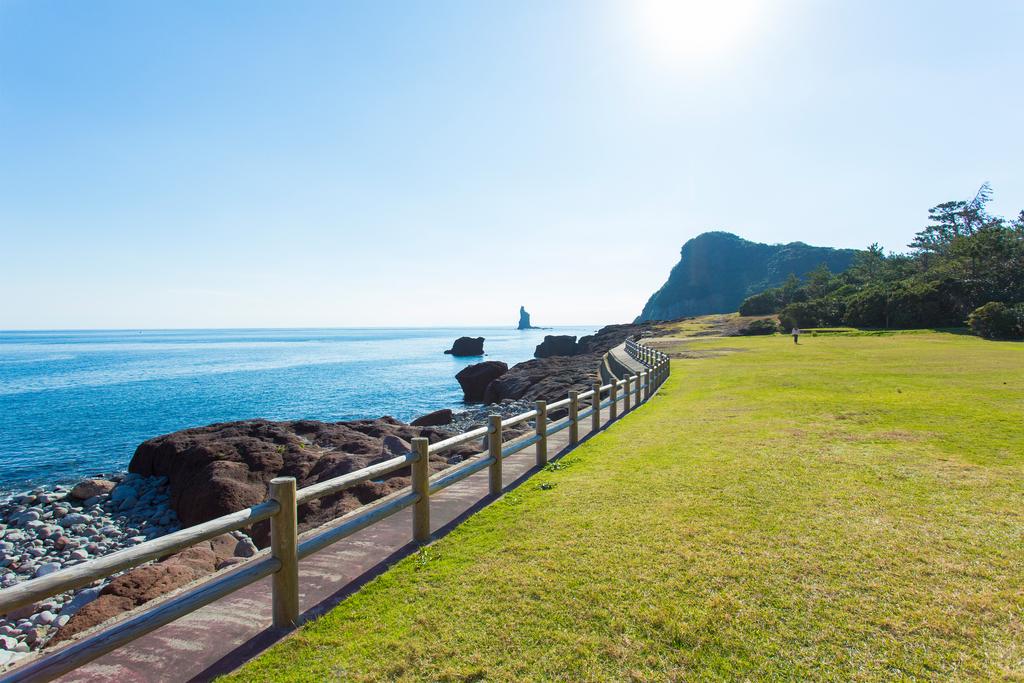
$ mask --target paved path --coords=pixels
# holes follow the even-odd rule
[[[232,670],[287,634],[271,627],[270,579],[261,580],[157,630],[63,677],[62,681],[99,681],[136,682],[205,681]],[[325,613],[388,566],[417,548],[411,541],[411,509],[406,509],[300,562],[300,580],[302,619],[307,620]],[[449,532],[458,522],[492,501],[488,493],[488,473],[486,468],[431,497],[431,523],[435,538]],[[533,446],[507,458],[503,463],[504,491],[514,488],[536,471]],[[549,438],[549,454],[561,455],[568,451],[568,428]],[[580,423],[581,439],[589,438],[590,417]],[[609,427],[607,410],[602,412],[602,429]]]
[[[625,347],[625,343],[610,349],[609,354],[622,365],[627,368],[633,373],[638,373],[646,370],[647,366],[631,357],[627,352]]]

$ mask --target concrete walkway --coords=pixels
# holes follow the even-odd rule
[[[63,681],[100,681],[135,682],[206,681],[234,669],[288,634],[272,628],[270,579],[262,580],[130,643],[59,679]],[[300,562],[301,618],[306,621],[323,614],[393,563],[417,549],[411,541],[411,509],[406,509]],[[486,468],[431,497],[431,519],[434,538],[444,535],[463,519],[493,500],[488,494],[488,473]],[[533,446],[507,458],[503,463],[504,491],[515,488],[536,471]],[[568,451],[568,428],[548,438],[549,454],[559,457]],[[580,423],[581,440],[591,437],[589,416]],[[602,412],[602,430],[608,427],[608,410]]]
[[[625,342],[611,349],[606,356],[606,360],[610,369],[617,377],[622,378],[627,375],[633,375],[648,370],[645,365],[631,357],[627,352],[625,346]]]

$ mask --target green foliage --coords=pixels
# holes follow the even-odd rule
[[[961,326],[970,312],[988,301],[1009,304],[1024,300],[1024,210],[1013,221],[989,214],[986,209],[992,189],[985,183],[972,200],[945,202],[929,210],[929,224],[913,239],[910,255],[892,254],[886,256],[876,243],[857,254],[849,270],[834,276],[824,264],[807,273],[803,281],[792,274],[782,286],[749,297],[739,308],[742,315],[765,315],[778,312],[784,328],[841,325],[883,328],[928,328]]]
[[[876,328],[889,327],[888,294],[882,286],[870,286],[859,290],[847,299],[846,323],[855,327],[863,327]]]
[[[742,316],[749,316],[766,315],[778,312],[781,306],[781,298],[779,289],[770,289],[747,298],[742,303],[739,308],[739,314]]]
[[[979,336],[989,339],[1024,339],[1024,303],[1008,306],[1000,302],[989,302],[977,308],[969,315],[968,322],[973,332]]]
[[[779,319],[783,329],[788,330],[794,327],[828,327],[838,325],[843,322],[846,304],[843,300],[831,297],[792,303],[785,307],[779,314]]]
[[[764,335],[775,334],[778,330],[778,326],[774,320],[768,319],[762,319],[753,321],[745,327],[739,330],[738,334],[743,336]]]

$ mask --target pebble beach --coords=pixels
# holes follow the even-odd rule
[[[143,477],[132,474],[112,474],[85,479],[73,486],[41,486],[0,500],[0,585],[4,588],[106,555],[180,529],[178,518],[171,506],[166,481],[163,477]],[[0,666],[10,665],[45,645],[83,607],[98,597],[107,581],[99,582],[14,611],[0,618]],[[247,539],[253,553],[256,546]]]

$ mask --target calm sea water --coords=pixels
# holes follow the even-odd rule
[[[19,488],[43,482],[59,483],[94,473],[123,470],[140,441],[186,427],[247,418],[342,420],[390,415],[405,421],[440,407],[461,407],[461,391],[453,375],[479,358],[457,359],[442,353],[460,335],[484,336],[487,358],[513,364],[530,358],[544,334],[590,334],[596,327],[519,331],[501,328],[234,330],[0,332],[0,489]]]

